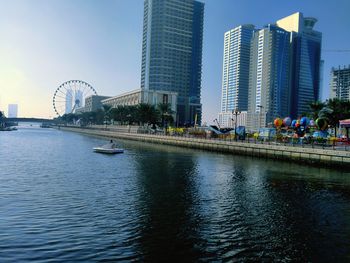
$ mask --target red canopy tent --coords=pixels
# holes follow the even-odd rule
[[[347,120],[341,120],[339,121],[340,125],[341,126],[345,128],[349,128],[350,126],[350,119],[345,119]]]

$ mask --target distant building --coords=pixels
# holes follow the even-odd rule
[[[231,113],[234,109],[241,111],[247,110],[247,123],[248,129],[255,130],[273,122],[274,118],[290,116],[296,118],[308,112],[310,103],[319,100],[321,96],[320,88],[322,80],[321,76],[322,72],[321,49],[322,34],[313,29],[317,19],[310,17],[304,17],[302,13],[297,12],[261,29],[256,29],[251,25],[241,25],[225,33],[222,92],[221,101],[221,111],[218,118],[223,126],[230,125]],[[249,63],[247,58],[249,55]]]
[[[169,103],[172,111],[174,112],[174,120],[178,121],[178,117],[176,113],[177,105],[177,92],[165,91],[146,90],[138,89],[133,91],[129,92],[113,97],[108,98],[101,101],[102,104],[110,106],[113,108],[120,106],[133,106],[137,105],[141,103],[145,103],[156,106],[161,103]]]
[[[311,17],[304,17],[302,13],[298,12],[275,22],[277,26],[287,31],[292,33],[291,41],[292,45],[292,54],[293,58],[291,75],[292,85],[291,117],[296,118],[308,112],[310,102],[316,101],[320,99],[320,73],[322,69],[321,60],[321,51],[322,33],[314,30],[313,28],[318,19]]]
[[[9,104],[8,107],[8,118],[17,118],[18,116],[18,105],[16,104]]]
[[[75,113],[77,114],[87,112],[92,112],[102,108],[103,107],[102,100],[104,100],[112,97],[108,96],[102,96],[96,95],[92,95],[85,98],[85,102],[80,104],[83,104],[84,106],[76,108],[74,112]]]
[[[240,126],[247,126],[247,111],[242,111],[237,115],[237,119],[236,116],[231,112],[225,112],[219,113],[218,120],[221,129],[222,128],[234,128],[236,122],[237,127]]]
[[[348,67],[340,68],[340,66],[336,69],[337,68],[332,68],[331,72],[330,83],[330,98],[337,98],[343,100],[350,100],[350,64]]]
[[[160,91],[175,92],[178,94],[176,111],[178,115],[178,120],[180,125],[194,123],[196,118],[200,124],[202,111],[201,98],[201,82],[203,27],[204,4],[200,2],[192,0],[144,0],[144,16],[143,33],[142,54],[141,87],[142,91]]]
[[[74,103],[75,109],[79,108],[84,106],[83,93],[81,90],[76,90],[74,96],[75,94],[74,99]]]
[[[73,107],[73,93],[72,89],[68,89],[66,94],[65,103],[65,114],[67,114],[72,113]]]
[[[221,127],[231,127],[226,125],[231,124],[232,110],[247,111],[248,109],[248,98],[249,76],[249,65],[250,57],[251,41],[254,30],[254,25],[241,25],[225,33],[224,38],[223,70],[222,77],[221,109],[219,116],[219,123]]]
[[[85,103],[84,110],[88,112],[97,111],[95,110],[102,109],[103,103],[102,105],[102,101],[108,99],[112,97],[108,96],[104,96],[92,95],[86,98],[85,99]]]

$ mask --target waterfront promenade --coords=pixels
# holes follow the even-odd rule
[[[125,139],[160,144],[170,145],[191,148],[213,151],[224,153],[228,153],[265,158],[269,158],[296,162],[297,163],[304,163],[327,166],[341,168],[345,168],[350,167],[350,151],[335,150],[331,147],[324,149],[319,149],[308,147],[296,147],[285,145],[278,145],[242,142],[218,140],[212,140],[200,138],[193,138],[161,135],[141,134],[135,132],[135,130],[126,129],[114,130],[101,128],[84,128],[72,126],[68,127],[61,127],[59,128],[62,130],[77,132],[89,135],[120,139]]]

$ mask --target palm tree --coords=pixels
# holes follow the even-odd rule
[[[138,118],[142,125],[143,124],[147,123],[150,124],[155,124],[158,122],[159,118],[159,111],[152,105],[146,103],[142,103],[138,105],[138,111],[137,109],[138,114]]]
[[[125,120],[126,120],[127,112],[127,106],[120,105],[116,107],[118,108],[112,108],[111,111],[111,117],[116,121],[120,122],[122,125]]]
[[[102,106],[104,113],[104,122],[107,126],[107,121],[111,119],[111,112],[110,112],[112,108],[112,106],[108,105],[102,105]]]
[[[348,101],[342,100],[335,98],[326,101],[326,104],[328,108],[332,111],[328,116],[329,124],[334,127],[335,131],[335,137],[337,134],[337,128],[339,125],[339,121],[350,117],[350,102]]]
[[[136,105],[129,105],[131,106],[127,106],[126,112],[126,114],[127,112],[126,119],[129,125],[134,124],[132,123],[138,122],[138,110]]]
[[[174,120],[172,114],[174,113],[171,109],[171,105],[168,103],[159,103],[157,106],[158,111],[160,112],[161,117],[161,121],[163,128],[165,123],[165,122],[170,123],[172,123]]]
[[[319,113],[325,105],[325,103],[318,101],[316,101],[309,104],[309,105],[311,112],[308,114],[310,118],[314,119],[315,120],[319,117]]]

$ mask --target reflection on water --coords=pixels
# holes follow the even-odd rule
[[[119,142],[126,150],[124,155],[111,156],[92,153],[92,147],[102,144],[105,140],[72,133],[25,125],[15,132],[0,132],[0,259],[11,262],[24,261],[45,262],[51,260],[64,261],[68,260],[95,261],[112,260],[175,261],[222,261],[350,261],[350,173],[320,168],[301,166],[291,163],[212,153],[166,146],[124,141]]]

